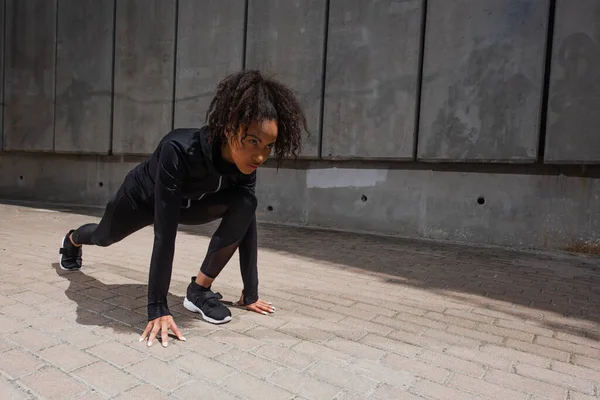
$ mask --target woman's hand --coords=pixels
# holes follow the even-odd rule
[[[179,340],[186,341],[179,329],[175,323],[173,317],[170,315],[157,318],[149,322],[145,330],[139,340],[141,342],[146,339],[147,336],[150,335],[148,339],[147,346],[150,347],[155,339],[158,332],[161,331],[161,339],[163,347],[167,347],[168,343],[168,329],[170,328]]]
[[[244,305],[244,297],[243,292],[240,299],[235,305],[243,307],[250,311],[253,311],[262,314],[266,315],[275,311],[275,308],[273,307],[271,302],[264,302],[263,300],[259,299],[254,303],[248,305]]]

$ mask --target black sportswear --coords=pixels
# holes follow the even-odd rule
[[[228,163],[221,157],[221,141],[208,142],[205,128],[197,129],[176,129],[167,134],[160,142],[151,156],[129,172],[120,188],[107,205],[104,216],[99,224],[85,224],[73,233],[74,243],[108,246],[146,226],[154,223],[154,239],[148,283],[148,320],[170,314],[167,302],[167,295],[170,284],[176,235],[178,224],[203,224],[222,217],[221,223],[211,240],[201,271],[209,277],[215,278],[239,247],[240,267],[244,288],[244,302],[249,305],[258,299],[257,242],[255,211],[257,202],[255,194],[256,171],[249,175],[242,174],[235,165]]]

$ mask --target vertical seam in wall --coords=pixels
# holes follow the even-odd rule
[[[540,118],[538,142],[538,152],[536,162],[542,164],[544,163],[548,107],[549,96],[551,75],[551,68],[553,48],[554,30],[555,20],[556,0],[549,0],[549,5],[548,24],[546,36],[545,62],[544,67],[544,82],[543,80]]]
[[[247,46],[247,38],[249,10],[249,0],[245,0],[244,9],[244,13],[243,36],[243,42],[242,47],[243,45],[242,54],[242,70],[246,70]]]
[[[177,69],[178,47],[178,41],[179,5],[179,0],[175,0],[175,9],[174,32],[174,39],[173,62],[173,68],[172,91],[172,97],[171,102],[172,106],[171,115],[171,129],[173,130],[175,127],[175,111],[176,105],[177,83]]]
[[[317,157],[322,159],[323,143],[324,114],[325,110],[325,96],[327,72],[328,37],[329,33],[330,0],[326,0],[325,8],[324,27],[323,51],[321,85],[320,99],[321,98],[318,132],[318,152]]]
[[[108,154],[113,155],[114,127],[114,113],[115,91],[115,86],[116,54],[116,45],[117,23],[117,0],[114,0],[113,5],[112,49],[112,55],[111,88],[110,92],[111,100],[110,114],[109,133],[109,139]]]
[[[53,73],[54,77],[53,82],[53,126],[52,151],[55,152],[56,150],[56,130],[57,90],[57,76],[58,54],[58,26],[59,6],[60,0],[56,0],[54,4],[55,4],[55,38],[54,46],[55,44],[54,53],[54,69]]]
[[[422,0],[421,30],[420,34],[419,55],[417,78],[415,114],[414,131],[413,153],[412,155],[413,161],[417,160],[418,154],[419,133],[420,134],[419,128],[421,109],[423,75],[423,71],[425,54],[426,22],[427,24],[427,0]]]
[[[7,11],[7,7],[6,4],[7,0],[3,0],[3,21],[2,58],[2,108],[1,112],[2,120],[2,131],[0,135],[0,151],[3,150],[5,134],[5,108],[6,86],[6,47],[7,43],[6,39],[7,35],[7,19],[6,15]]]

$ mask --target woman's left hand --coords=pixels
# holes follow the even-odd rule
[[[244,306],[244,298],[242,293],[241,299],[235,305],[240,306],[246,308],[247,310],[256,312],[262,314],[267,315],[274,312],[275,308],[273,307],[271,302],[266,302],[260,299],[259,299],[254,303]]]

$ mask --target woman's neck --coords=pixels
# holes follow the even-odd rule
[[[231,150],[229,143],[226,140],[221,142],[221,155],[223,160],[229,163],[234,164],[234,162],[232,157]]]

